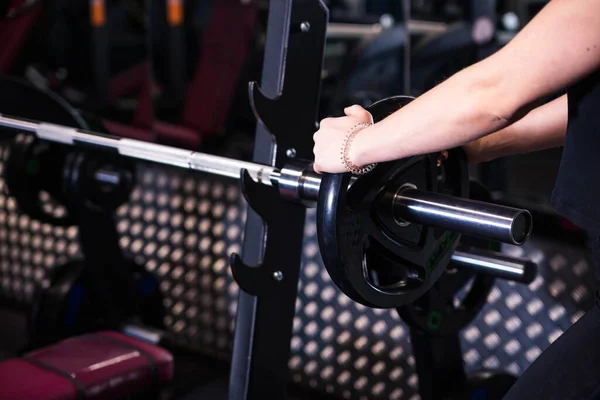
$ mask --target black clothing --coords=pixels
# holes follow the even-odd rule
[[[600,277],[600,70],[579,82],[568,90],[568,126],[565,144],[559,172],[552,199],[553,204],[558,213],[587,231],[590,237],[590,245],[596,270],[596,275]],[[551,345],[538,358],[523,374],[503,400],[541,399],[548,400],[585,400],[600,399],[600,297],[597,292],[595,305]]]
[[[593,236],[600,236],[600,70],[579,82],[568,90],[568,128],[559,171],[552,198],[552,202],[557,212],[587,231]]]
[[[522,375],[504,398],[504,400],[591,400],[600,399],[600,299],[596,299],[596,305],[567,330],[541,354],[538,358]]]

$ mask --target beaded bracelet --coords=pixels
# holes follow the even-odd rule
[[[350,146],[357,133],[363,129],[368,127],[372,125],[371,123],[364,123],[364,122],[356,125],[349,131],[344,140],[341,152],[341,156],[342,162],[345,167],[347,171],[355,175],[362,175],[367,173],[373,170],[377,164],[377,163],[370,164],[362,167],[357,166],[350,162],[348,155],[349,155]]]

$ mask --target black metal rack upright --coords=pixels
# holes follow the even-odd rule
[[[229,399],[284,399],[288,380],[288,364],[301,260],[304,226],[306,214],[305,207],[282,200],[275,189],[254,183],[247,175],[242,175],[242,187],[249,206],[247,217],[242,258],[232,255],[232,272],[240,288],[229,389]],[[312,155],[312,136],[316,129],[328,14],[325,4],[319,0],[279,0],[270,2],[261,86],[251,84],[249,90],[251,104],[258,121],[253,161],[280,167],[291,159],[310,159]]]

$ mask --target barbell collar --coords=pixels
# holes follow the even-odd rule
[[[296,162],[285,165],[281,170],[275,172],[270,176],[273,183],[277,188],[281,196],[286,199],[291,201],[298,202],[310,208],[316,207],[321,180],[321,177],[314,171],[309,163]]]

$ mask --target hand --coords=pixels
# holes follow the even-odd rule
[[[347,171],[342,161],[341,153],[344,140],[349,131],[356,125],[360,123],[373,123],[373,116],[366,110],[358,105],[354,105],[344,110],[346,116],[335,118],[326,118],[321,121],[319,129],[313,137],[315,143],[313,151],[315,156],[313,167],[316,173],[343,173]],[[351,145],[350,152],[353,150]]]

